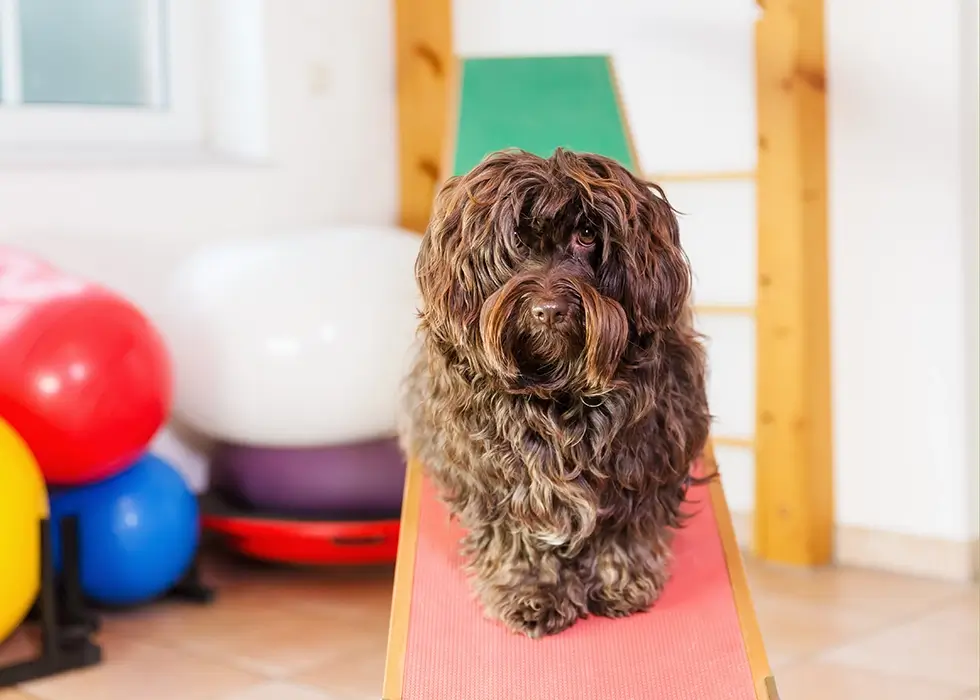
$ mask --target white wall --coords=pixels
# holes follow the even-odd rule
[[[961,121],[962,186],[961,193],[964,215],[964,276],[966,284],[966,323],[968,330],[967,371],[967,428],[970,434],[968,457],[973,469],[967,491],[971,498],[969,513],[972,537],[980,537],[980,193],[980,83],[980,0],[966,0],[962,3],[960,20],[961,38]]]
[[[837,513],[840,523],[873,529],[959,540],[976,534],[971,491],[976,465],[970,458],[971,435],[977,430],[967,418],[967,371],[978,362],[975,348],[968,357],[965,245],[971,224],[966,220],[967,202],[977,198],[977,189],[967,190],[963,179],[967,158],[972,158],[961,122],[961,63],[960,0],[919,3],[882,0],[837,0],[828,6],[830,106],[830,195]],[[975,105],[972,130],[977,129]]]
[[[388,223],[395,217],[395,115],[392,102],[394,79],[390,3],[386,0],[328,3],[318,0],[291,0],[287,2],[265,2],[269,111],[269,156],[265,162],[254,164],[219,162],[184,164],[146,159],[134,165],[75,165],[28,166],[6,163],[0,151],[0,240],[38,240],[48,236],[110,238],[133,242],[181,246],[219,237],[267,234],[328,222]]]
[[[841,524],[953,539],[976,536],[977,387],[976,204],[976,66],[972,78],[959,69],[968,56],[957,13],[976,10],[976,0],[828,0],[835,441],[837,512]],[[149,301],[165,268],[187,247],[218,237],[267,234],[323,223],[393,221],[396,203],[390,0],[337,3],[294,0],[288,3],[266,2],[271,158],[263,165],[187,165],[85,168],[0,166],[0,241],[19,240],[84,273],[95,274]],[[755,167],[753,0],[606,0],[456,0],[456,48],[466,54],[611,52],[616,60],[643,165],[654,173],[749,170]],[[684,237],[696,270],[699,303],[755,303],[755,193],[751,182],[674,184],[667,192],[682,212]],[[711,337],[712,397],[720,434],[752,437],[754,406],[754,329],[749,319],[704,317],[700,324]],[[751,451],[721,449],[732,510],[751,511],[753,496]],[[960,105],[972,102],[975,113],[961,123]]]

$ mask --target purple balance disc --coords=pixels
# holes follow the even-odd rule
[[[212,485],[222,493],[257,510],[288,513],[361,514],[390,514],[399,510],[405,478],[405,461],[394,438],[359,443],[309,448],[288,448],[229,445],[220,445],[213,456],[211,477]]]

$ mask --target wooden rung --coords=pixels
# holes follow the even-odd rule
[[[755,445],[754,439],[750,438],[731,436],[713,436],[712,440],[716,447],[726,447],[746,449],[754,449]]]
[[[699,305],[695,304],[694,310],[696,315],[705,316],[709,315],[714,316],[743,316],[754,317],[756,312],[755,306],[747,305],[710,305],[712,304]]]
[[[649,180],[658,183],[698,183],[719,182],[754,181],[757,173],[753,170],[746,171],[719,171],[659,173],[648,173],[644,176]]]

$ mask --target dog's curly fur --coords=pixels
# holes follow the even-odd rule
[[[560,149],[547,159],[520,150],[493,153],[467,174],[449,179],[441,190],[415,266],[421,296],[420,349],[408,380],[401,432],[403,449],[424,464],[451,511],[465,529],[463,552],[476,592],[489,616],[532,638],[557,633],[590,614],[619,618],[651,607],[666,582],[671,529],[678,526],[691,466],[707,443],[710,420],[705,388],[706,356],[692,322],[690,265],[681,247],[676,215],[659,186],[642,181],[610,158]],[[544,324],[540,305],[557,299],[564,314]]]

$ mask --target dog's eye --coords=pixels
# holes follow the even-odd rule
[[[590,247],[594,245],[596,238],[594,231],[590,228],[585,228],[575,234],[573,241],[577,246],[584,247]]]

